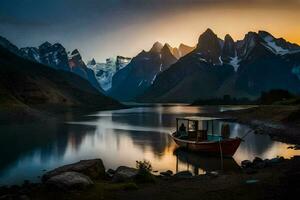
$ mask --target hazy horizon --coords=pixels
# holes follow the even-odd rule
[[[150,49],[154,42],[168,43],[172,46],[177,46],[181,43],[191,46],[195,46],[201,33],[210,27],[222,40],[228,32],[235,40],[241,40],[248,31],[266,30],[276,37],[282,37],[291,42],[300,44],[300,26],[298,25],[300,1],[296,0],[290,0],[283,2],[276,0],[252,0],[248,1],[240,0],[215,0],[211,1],[205,0],[166,0],[162,2],[155,0],[142,1],[136,0],[116,0],[110,1],[88,0],[66,0],[40,1],[36,0],[10,1],[5,0],[0,2],[0,35],[8,39],[19,47],[32,46],[37,46],[46,41],[62,43],[69,52],[76,48],[80,50],[85,61],[94,58],[99,62],[103,62],[106,58],[118,55],[132,57],[141,51]]]

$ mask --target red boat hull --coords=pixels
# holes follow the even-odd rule
[[[232,157],[235,153],[239,146],[241,142],[241,138],[234,138],[224,139],[220,141],[203,141],[199,142],[187,140],[180,139],[176,137],[172,133],[172,137],[176,143],[178,145],[191,151],[197,152],[201,152],[220,155],[222,153],[223,156]]]

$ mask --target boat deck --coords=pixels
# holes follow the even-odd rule
[[[207,140],[202,140],[201,142],[207,141],[210,142],[219,141],[223,139],[224,138],[220,135],[207,135]],[[196,138],[192,137],[194,138],[186,137],[188,136],[184,136],[182,137],[178,137],[178,139],[190,141],[196,141]]]

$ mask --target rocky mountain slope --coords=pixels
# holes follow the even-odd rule
[[[112,78],[114,75],[116,73],[121,69],[125,67],[131,60],[131,58],[122,56],[118,56],[115,58],[108,58],[105,63],[99,63],[94,59],[88,62],[87,66],[92,69],[93,69],[96,75],[96,78],[101,86],[105,92],[109,90],[111,88],[112,82]]]
[[[157,41],[149,51],[143,51],[136,56],[131,61],[127,66],[120,70],[113,76],[112,81],[112,86],[108,93],[111,96],[119,100],[125,101],[129,101],[140,95],[144,93],[146,89],[152,85],[158,75],[167,69],[171,65],[175,63],[181,55],[186,55],[193,48],[181,44],[179,48],[173,48],[168,44],[163,45]]]
[[[275,38],[271,34],[264,31],[254,32],[248,32],[243,40],[234,42],[230,35],[226,35],[224,40],[220,39],[212,30],[208,29],[200,36],[196,49],[180,59],[157,77],[153,84],[138,99],[142,101],[175,102],[191,102],[198,98],[204,99],[226,95],[231,95],[235,97],[256,97],[263,91],[267,91],[271,89],[286,89],[296,93],[300,93],[299,69],[300,46],[290,43],[281,38]]]
[[[24,58],[11,52],[10,50],[0,45],[0,110],[2,111],[16,108],[37,109],[41,107],[97,107],[100,109],[118,106],[120,105],[117,101],[105,96],[96,89],[86,80],[77,75],[74,74],[67,71],[53,69],[53,68]]]
[[[93,70],[89,69],[83,61],[79,52],[77,49],[73,50],[68,56],[67,50],[59,43],[52,44],[48,42],[45,42],[38,47],[26,47],[18,49],[16,46],[11,43],[6,39],[0,36],[0,45],[4,47],[10,51],[18,55],[35,62],[45,65],[49,66],[55,69],[74,72],[76,74],[87,80],[98,90],[102,92],[103,91],[96,78]]]

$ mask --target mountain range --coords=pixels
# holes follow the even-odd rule
[[[205,99],[219,97],[226,95],[230,95],[234,97],[244,97],[253,98],[259,96],[262,91],[267,91],[273,89],[285,89],[295,93],[300,93],[300,48],[297,44],[293,44],[281,38],[276,38],[266,31],[252,32],[247,33],[242,41],[234,41],[230,35],[226,35],[223,41],[210,29],[208,29],[200,36],[195,49],[172,64],[164,71],[158,75],[151,85],[141,94],[136,96],[135,100],[146,102],[191,102],[197,99]],[[146,69],[139,69],[142,71]]]
[[[112,82],[112,78],[114,75],[116,73],[121,69],[125,67],[131,60],[131,58],[122,56],[118,56],[115,58],[108,58],[105,63],[100,63],[93,59],[87,63],[87,66],[92,69],[93,69],[96,75],[96,78],[101,86],[105,92],[109,90],[111,88]]]
[[[78,75],[87,80],[98,90],[102,92],[103,91],[96,78],[93,70],[87,67],[83,61],[81,56],[78,50],[76,49],[69,53],[66,50],[62,45],[58,43],[52,44],[48,42],[45,42],[38,47],[26,47],[18,49],[16,46],[11,43],[6,39],[0,36],[0,45],[1,45],[12,52],[22,57],[41,64],[46,65],[59,70],[70,71]]]
[[[300,46],[289,42],[282,38],[276,38],[266,31],[248,32],[242,40],[235,41],[228,33],[222,40],[210,29],[201,34],[195,47],[191,47],[181,44],[178,48],[156,42],[148,52],[144,50],[132,59],[118,55],[115,59],[107,59],[106,63],[97,63],[94,58],[85,65],[78,49],[69,52],[59,43],[53,44],[46,42],[37,47],[31,47],[19,48],[4,38],[0,36],[1,58],[2,93],[8,95],[9,99],[26,104],[30,101],[56,104],[60,102],[64,105],[79,105],[86,101],[79,96],[88,91],[101,98],[105,99],[104,101],[117,103],[104,95],[112,97],[120,101],[161,102],[183,102],[188,103],[200,99],[218,98],[227,95],[239,98],[256,98],[264,91],[275,89],[284,89],[296,94],[300,94]],[[37,73],[38,70],[46,70],[50,73],[55,77],[45,76],[45,72]],[[15,74],[23,73],[28,70],[23,78]],[[61,82],[71,89],[65,90],[63,85],[57,84]],[[8,66],[16,72],[9,74]],[[55,95],[48,95],[49,91],[56,91]],[[15,81],[15,85],[9,87]],[[24,87],[20,84],[24,82]],[[29,73],[34,74],[30,77]],[[27,91],[36,91],[32,93]],[[62,95],[61,99],[58,94]]]
[[[149,51],[143,51],[139,53],[136,57],[134,57],[128,65],[120,70],[113,76],[112,81],[112,85],[110,89],[107,94],[119,100],[124,101],[128,101],[132,100],[136,97],[143,94],[153,83],[158,75],[162,73],[170,67],[173,64],[177,62],[180,57],[184,56],[194,49],[186,45],[181,44],[178,48],[174,48],[167,44],[162,45],[160,42],[156,42]]]
[[[19,49],[14,45],[4,38],[0,38],[0,117],[7,120],[12,112],[15,117],[23,118],[34,113],[39,113],[43,111],[55,108],[80,107],[97,107],[100,109],[121,106],[116,100],[106,96],[88,80],[80,75],[76,74],[75,68],[79,66],[80,62],[76,63],[80,59],[76,51],[71,54],[73,57],[69,59],[62,46],[58,44],[51,45],[50,43],[46,43],[37,48],[29,48]],[[69,65],[71,61],[76,61],[75,65]],[[68,66],[74,67],[70,70]],[[49,48],[57,51],[48,50]]]

